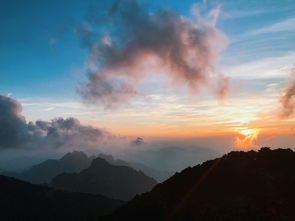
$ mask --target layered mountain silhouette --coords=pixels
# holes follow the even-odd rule
[[[53,178],[50,185],[57,188],[69,191],[78,192],[97,194],[100,194],[116,199],[128,200],[132,198],[137,194],[149,191],[158,183],[152,178],[147,176],[143,173],[126,166],[120,166],[112,165],[105,160],[98,157],[92,161],[92,163],[90,167],[81,171],[80,173],[63,173]]]
[[[149,176],[155,179],[159,182],[161,182],[167,179],[173,175],[173,172],[161,170],[158,170],[147,166],[141,163],[135,162],[131,162],[118,159],[113,159],[115,158],[111,155],[105,154],[99,154],[98,157],[99,157],[106,160],[109,163],[113,165],[115,165],[128,166],[133,168],[136,170],[141,171],[148,176]]]
[[[50,159],[43,162],[32,167],[31,168],[19,173],[17,172],[2,172],[2,175],[13,177],[36,184],[49,183],[51,179],[61,173],[67,172],[71,173],[80,171],[85,168],[89,167],[92,161],[96,157],[88,157],[85,153],[78,151],[74,151],[63,156],[61,159],[57,160]]]
[[[0,169],[0,174],[11,177],[30,182],[36,184],[40,184],[47,183],[51,182],[52,178],[62,173],[73,173],[78,172],[89,167],[93,159],[97,157],[93,156],[88,157],[84,152],[78,151],[74,151],[69,153],[68,153],[61,158],[57,160],[53,159],[49,159],[45,161],[21,172],[4,171]],[[149,167],[143,164],[136,162],[128,162],[120,159],[116,159],[111,155],[101,153],[97,156],[106,160],[109,164],[120,166],[126,166],[131,167],[137,171],[141,171],[148,176],[149,176],[157,180],[155,181],[161,182],[173,175],[173,172],[167,171],[158,170]]]
[[[124,203],[122,201],[112,200],[107,197],[89,194],[64,192],[43,186],[36,185],[8,177],[2,176],[0,174],[0,219],[4,221],[26,221],[30,220],[39,221],[62,221],[66,220],[77,221],[83,221],[110,213]]]
[[[162,184],[158,184],[153,190],[136,197],[120,208],[111,216],[106,217],[102,220],[154,220],[186,220],[215,221],[219,220],[234,221],[262,221],[295,220],[295,212],[294,208],[295,202],[295,153],[289,149],[283,149],[271,150],[268,148],[263,148],[258,151],[240,152],[232,152],[214,160],[211,160],[191,168],[187,168],[180,173],[176,174]]]

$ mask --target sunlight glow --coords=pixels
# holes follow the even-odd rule
[[[237,137],[234,142],[234,146],[238,148],[242,148],[257,147],[257,145],[255,143],[256,139],[257,140],[259,132],[260,132],[259,129],[250,129],[247,128],[243,129],[239,129],[238,132],[244,137]]]

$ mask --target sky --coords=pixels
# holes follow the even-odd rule
[[[54,0],[48,1],[26,0],[28,1],[2,0],[0,4],[0,25],[1,29],[0,42],[0,94],[18,100],[22,105],[22,113],[27,122],[39,120],[49,121],[59,117],[66,118],[70,117],[77,118],[83,124],[98,128],[103,128],[119,136],[143,137],[147,139],[223,139],[227,139],[223,146],[252,147],[265,145],[291,148],[295,141],[294,136],[295,118],[291,111],[282,117],[282,110],[286,105],[290,108],[294,107],[294,98],[291,93],[292,70],[295,65],[295,2],[291,0],[265,0],[261,1],[247,0],[231,0],[197,1],[185,0],[137,1],[140,8],[139,13],[125,5],[123,9],[117,9],[121,14],[114,14],[112,19],[104,17],[117,1]],[[184,26],[195,31],[199,28],[205,36],[192,49],[199,50],[196,61],[188,61],[193,66],[196,62],[196,75],[184,75],[182,63],[173,67],[178,58],[163,59],[162,54],[175,42],[166,36],[159,36],[157,22],[163,22],[163,9],[172,13],[167,15],[168,19],[181,23],[178,30],[180,34]],[[110,85],[116,89],[118,83],[120,90],[101,94],[94,90],[99,86],[109,89]],[[178,48],[190,59],[190,49]],[[148,35],[158,38],[149,44],[146,40]],[[101,54],[103,50],[109,50],[117,55]],[[172,37],[179,36],[176,31]],[[138,64],[138,60],[147,62]],[[121,75],[120,71],[129,73]],[[208,81],[206,75],[211,74]],[[203,51],[209,52],[204,56]],[[290,95],[287,100],[288,90]]]

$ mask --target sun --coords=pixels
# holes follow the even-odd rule
[[[249,129],[243,129],[245,130],[241,130],[240,133],[243,135],[247,136],[251,134],[251,130]]]
[[[255,128],[239,128],[235,130],[240,134],[244,136],[254,136],[258,134],[259,133],[259,129]]]
[[[238,137],[235,139],[234,146],[240,148],[256,147],[255,140],[256,142],[259,133],[259,129],[253,128],[244,128],[240,129],[237,129],[237,132],[242,135],[243,135],[243,138]]]

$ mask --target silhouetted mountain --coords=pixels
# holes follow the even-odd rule
[[[174,174],[174,172],[155,169],[147,166],[141,163],[133,162],[131,162],[129,163],[131,167],[143,172],[147,175],[154,178],[155,179],[159,182],[163,182],[164,181],[170,177]]]
[[[37,184],[46,183],[50,182],[52,178],[61,173],[66,172],[72,173],[73,172],[79,172],[83,169],[88,168],[94,158],[95,157],[88,157],[85,153],[77,151],[73,151],[75,152],[68,153],[58,160],[54,160],[50,159],[36,165],[25,171],[20,173],[10,172],[5,172],[1,174],[12,177],[33,183]]]
[[[42,186],[32,184],[12,178],[3,176],[0,176],[0,219],[4,221],[26,221],[30,220],[35,221],[62,221],[66,220],[77,221],[84,221],[91,217],[93,218],[110,213],[124,203],[122,201],[112,200],[103,196],[79,193],[73,193],[65,192]]]
[[[131,167],[136,170],[141,171],[148,176],[149,176],[155,179],[159,182],[161,182],[169,178],[169,177],[173,175],[173,172],[165,171],[161,170],[157,170],[149,167],[143,164],[135,162],[127,162],[123,160],[118,159],[114,159],[112,155],[103,154],[99,154],[98,157],[99,157],[106,160],[109,163],[113,165],[127,166]]]
[[[188,168],[176,174],[165,182],[154,187],[152,191],[148,192],[136,197],[120,208],[111,216],[104,219],[120,221],[126,220],[186,220],[215,221],[219,220],[234,221],[262,221],[295,220],[295,212],[294,208],[295,202],[295,153],[289,149],[283,149],[271,150],[268,148],[262,148],[258,152],[254,151],[244,152],[232,152],[214,160],[211,160],[192,168]]]
[[[121,199],[125,200],[130,199],[136,195],[145,192],[149,191],[156,185],[156,181],[154,179],[147,176],[143,173],[126,166],[117,166],[109,164],[107,161],[101,158],[97,158],[92,161],[91,167],[84,170],[79,173],[64,173],[59,175],[52,179],[51,186],[62,189],[70,191],[89,193],[106,195],[107,196],[116,199]]]
[[[111,155],[100,153],[98,156],[98,157],[103,159],[107,161],[110,164],[120,166],[126,166],[130,167],[130,164],[127,162],[123,160],[117,159],[116,159]]]

